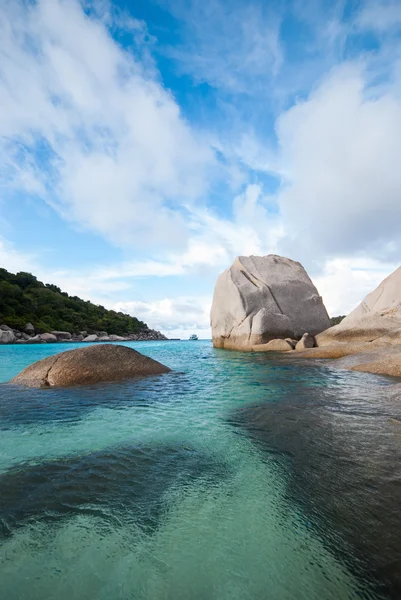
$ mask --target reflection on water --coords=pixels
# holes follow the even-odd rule
[[[277,403],[263,403],[259,406],[236,409],[231,417],[231,422],[244,428],[269,457],[273,455],[288,476],[286,498],[299,506],[327,546],[354,571],[374,576],[378,588],[387,596],[401,598],[401,405],[393,400],[387,388],[377,389],[375,378],[371,378],[371,388],[361,385],[348,385],[349,373],[333,373],[339,379],[344,379],[345,386],[300,387],[295,395],[288,394]]]
[[[5,599],[84,599],[209,600],[242,599],[332,599],[397,597],[400,548],[397,542],[399,491],[396,465],[400,449],[394,423],[395,407],[378,400],[386,395],[389,381],[364,374],[335,372],[320,366],[308,367],[265,356],[213,350],[209,342],[185,342],[131,344],[174,369],[173,374],[104,386],[78,387],[71,390],[28,390],[7,385],[0,386],[0,522],[1,530],[0,575]],[[60,346],[0,348],[0,377],[6,382],[21,367],[60,349]]]

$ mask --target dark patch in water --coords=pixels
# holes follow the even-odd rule
[[[0,384],[0,423],[21,426],[29,425],[35,423],[60,422],[76,422],[84,418],[92,411],[100,406],[106,408],[117,410],[123,410],[132,406],[145,406],[168,403],[185,395],[191,394],[193,386],[190,378],[185,374],[173,371],[170,378],[159,376],[140,378],[119,382],[86,386],[77,386],[66,389],[61,388],[37,389],[27,388],[10,384]]]
[[[263,405],[236,410],[230,419],[231,423],[245,429],[271,460],[278,461],[286,475],[289,501],[299,506],[308,523],[316,529],[324,541],[355,573],[374,581],[378,593],[385,598],[401,599],[401,426],[395,419],[400,419],[401,409],[387,394],[388,389],[379,386],[372,376],[347,374],[348,384],[332,389],[327,385],[311,387],[300,385],[297,393]]]
[[[0,536],[8,536],[17,528],[36,521],[59,522],[64,518],[79,514],[91,514],[111,520],[124,516],[124,520],[133,520],[144,528],[152,530],[156,527],[161,511],[165,510],[165,496],[172,487],[189,485],[194,479],[205,478],[211,487],[214,481],[219,481],[227,474],[224,467],[214,459],[191,448],[182,446],[162,446],[146,447],[124,446],[84,455],[46,462],[36,465],[18,465],[0,476]]]

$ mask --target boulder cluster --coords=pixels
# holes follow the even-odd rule
[[[401,266],[396,270],[373,291],[346,317],[338,324],[332,327],[322,299],[302,266],[297,262],[275,255],[260,257],[238,257],[230,268],[221,274],[216,284],[211,314],[211,322],[214,347],[220,348],[266,352],[283,352],[299,358],[339,359],[335,363],[338,367],[387,375],[401,376]]]
[[[35,344],[67,342],[110,342],[167,340],[165,336],[158,331],[150,329],[147,329],[139,333],[133,333],[122,336],[111,334],[109,335],[106,331],[101,331],[91,334],[86,331],[82,331],[77,333],[72,333],[64,331],[53,331],[50,333],[40,333],[36,332],[34,326],[28,322],[23,331],[13,329],[6,325],[0,325],[0,344]]]

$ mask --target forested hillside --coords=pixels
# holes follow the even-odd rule
[[[147,325],[135,318],[120,312],[116,312],[83,300],[76,296],[70,296],[55,285],[42,283],[32,274],[24,272],[13,274],[4,269],[0,268],[0,323],[7,325],[12,328],[23,330],[28,322],[32,323],[37,332],[49,332],[53,330],[76,332],[84,330],[90,333],[98,331],[105,331],[119,335],[124,335],[130,333],[138,333],[147,329]]]

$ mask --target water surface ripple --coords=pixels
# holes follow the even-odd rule
[[[388,399],[390,380],[359,373],[337,371],[318,364],[306,366],[275,357],[214,350],[209,342],[153,342],[128,344],[171,367],[174,373],[126,382],[61,390],[33,390],[0,384],[0,576],[3,596],[8,599],[193,600],[294,599],[323,600],[401,598],[400,486],[400,410]],[[57,345],[0,347],[0,381],[6,382],[29,363],[64,349]]]

